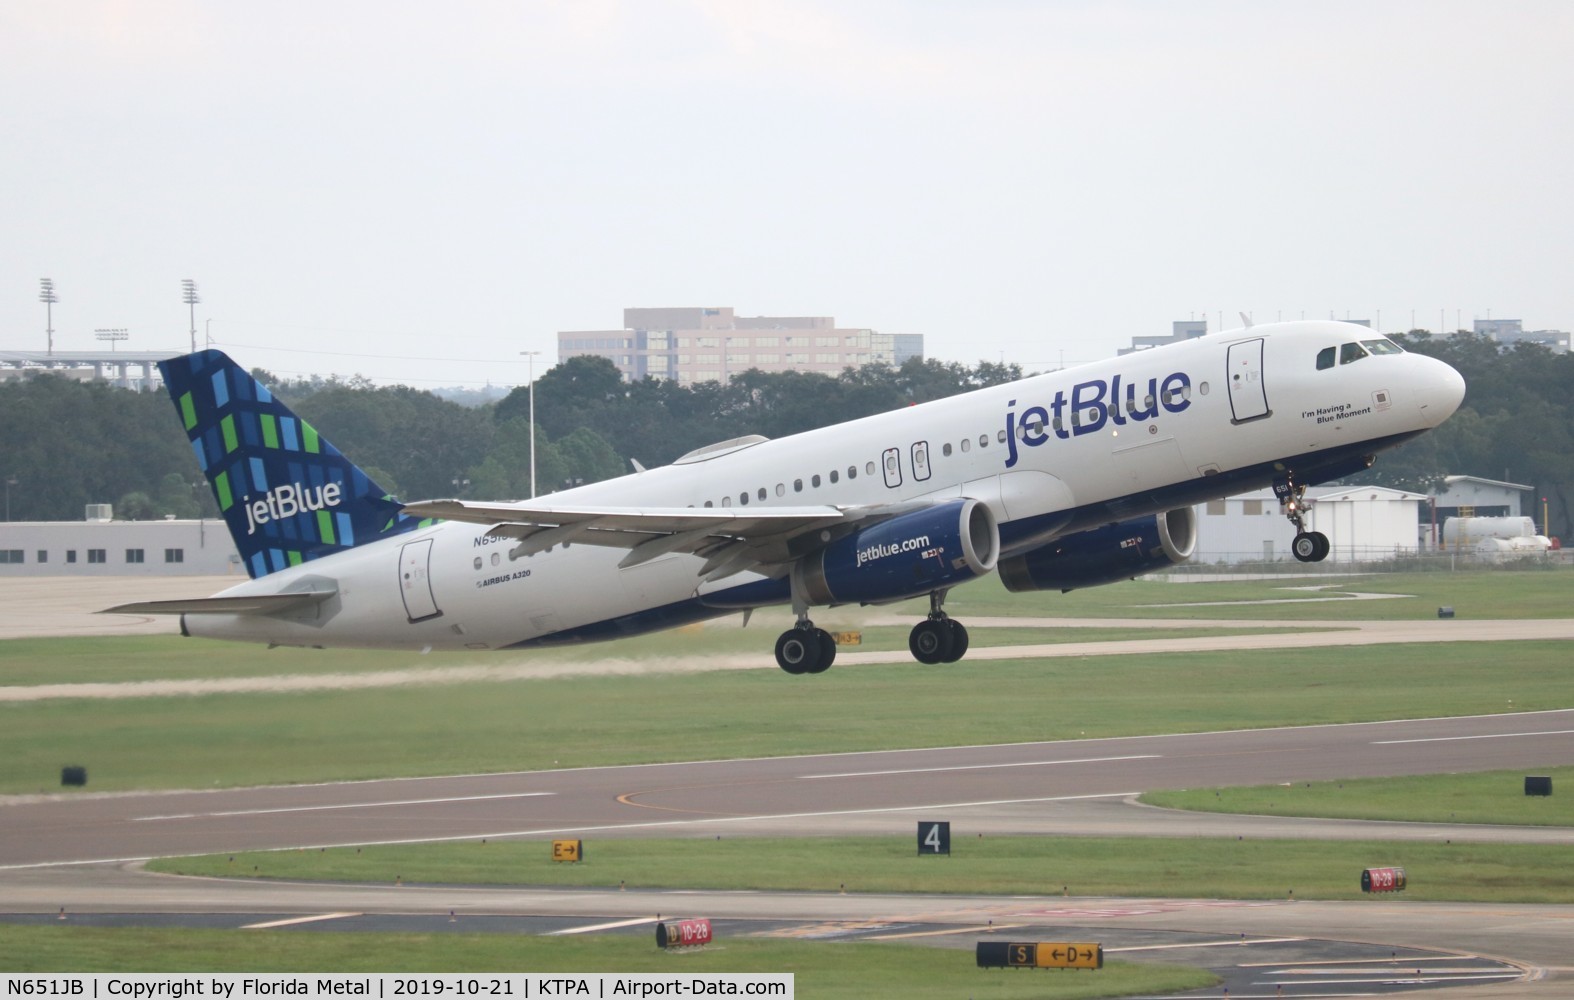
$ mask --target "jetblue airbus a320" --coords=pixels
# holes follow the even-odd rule
[[[1369,467],[1375,455],[1439,425],[1460,406],[1466,386],[1457,371],[1354,324],[1314,321],[1247,327],[774,440],[749,435],[697,450],[671,464],[527,502],[397,501],[220,351],[204,351],[160,363],[166,385],[252,579],[210,598],[121,605],[110,612],[180,614],[183,634],[290,646],[497,650],[626,637],[770,605],[791,605],[798,621],[775,642],[776,662],[789,673],[818,673],[831,665],[837,647],[810,619],[812,608],[930,598],[930,612],[910,633],[911,652],[922,663],[954,662],[967,651],[968,631],[942,610],[949,589],[996,571],[1012,592],[1086,587],[1128,578],[1188,559],[1195,542],[1194,504],[1272,485],[1295,532],[1291,551],[1304,562],[1325,558],[1330,541],[1302,527],[1304,489]]]

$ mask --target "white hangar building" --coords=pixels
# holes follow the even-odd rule
[[[1326,534],[1332,546],[1326,562],[1341,563],[1368,562],[1415,554],[1421,551],[1420,516],[1427,496],[1380,486],[1328,486],[1307,489],[1306,528]],[[1263,490],[1210,502],[1197,508],[1198,538],[1192,562],[1207,564],[1295,560],[1290,548],[1295,529],[1283,515],[1272,490]]]
[[[37,576],[120,576],[237,575],[237,582],[246,575],[224,521],[218,519],[125,521],[92,519],[79,521],[0,522],[0,577]]]

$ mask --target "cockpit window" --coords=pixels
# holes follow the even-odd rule
[[[1374,355],[1396,354],[1405,352],[1400,346],[1385,338],[1369,340],[1361,342],[1368,352]]]
[[[1346,343],[1337,348],[1329,347],[1320,350],[1316,357],[1316,366],[1319,371],[1333,368],[1336,364],[1348,364],[1371,355],[1383,355],[1405,353],[1402,347],[1387,338],[1378,338],[1370,340]]]

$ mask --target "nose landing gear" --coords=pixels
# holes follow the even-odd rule
[[[1295,527],[1297,532],[1292,542],[1292,553],[1299,562],[1321,562],[1329,555],[1331,544],[1325,533],[1306,531],[1304,521],[1305,504],[1304,499],[1306,487],[1297,483],[1288,475],[1275,482],[1273,488],[1281,507],[1281,511]]]

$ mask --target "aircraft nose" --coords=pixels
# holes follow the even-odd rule
[[[1455,412],[1463,401],[1467,386],[1460,373],[1448,364],[1434,358],[1416,355],[1423,364],[1423,369],[1420,373],[1423,383],[1420,406],[1429,425],[1434,426],[1440,424]]]

